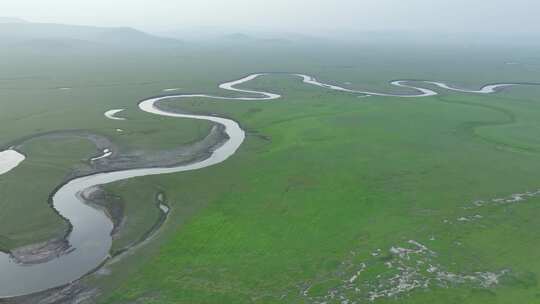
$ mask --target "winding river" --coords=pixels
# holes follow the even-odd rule
[[[121,117],[117,117],[116,114],[117,114],[124,111],[126,109],[113,109],[104,113],[104,116],[110,119],[115,120],[126,120],[126,119]]]
[[[17,263],[9,254],[0,253],[0,298],[5,298],[29,294],[68,284],[81,278],[101,265],[108,259],[112,241],[111,233],[113,229],[113,224],[103,211],[85,204],[79,195],[82,191],[91,187],[142,176],[166,174],[196,170],[222,163],[236,152],[245,139],[245,133],[237,122],[226,118],[202,115],[193,115],[169,112],[158,108],[156,103],[174,99],[193,98],[206,98],[224,100],[265,101],[277,99],[282,96],[273,93],[241,89],[236,86],[269,74],[252,74],[244,78],[219,85],[220,89],[248,95],[247,97],[226,97],[201,94],[180,94],[150,98],[139,103],[139,109],[150,114],[178,118],[205,120],[223,126],[228,139],[220,146],[214,149],[209,157],[197,162],[172,167],[135,169],[95,174],[71,180],[57,189],[52,196],[52,204],[62,217],[69,221],[73,228],[67,239],[71,247],[68,252],[52,260],[37,264],[25,265]],[[394,86],[411,90],[412,94],[396,94],[354,90],[335,85],[322,83],[312,76],[300,74],[289,74],[301,79],[304,83],[331,90],[367,96],[382,96],[407,98],[433,96],[439,94],[431,89],[418,87],[411,84],[419,82],[448,90],[470,93],[493,93],[503,88],[520,84],[503,84],[487,85],[478,90],[467,90],[453,87],[439,82],[398,80],[390,83]],[[12,149],[0,153],[0,175],[14,169],[25,157]],[[106,112],[107,117],[118,120],[124,119],[113,116],[123,110],[118,109]]]

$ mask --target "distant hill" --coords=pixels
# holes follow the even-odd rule
[[[101,27],[79,26],[59,24],[37,23],[23,22],[0,22],[0,40],[5,44],[30,47],[63,48],[83,47],[94,46],[92,47],[109,46],[128,48],[153,48],[174,47],[181,46],[182,42],[176,39],[166,38],[151,35],[135,29],[126,27],[113,28]],[[1,20],[10,20],[3,17]]]
[[[269,46],[285,45],[297,43],[303,43],[311,41],[316,38],[308,36],[294,33],[282,32],[277,32],[260,30],[227,28],[201,27],[188,27],[186,28],[178,29],[165,32],[160,32],[159,35],[179,39],[183,41],[210,44],[230,46],[260,45]]]
[[[0,23],[27,23],[27,21],[23,19],[19,18],[11,17],[0,17]]]
[[[256,40],[256,39],[246,34],[240,33],[234,33],[232,34],[228,34],[223,36],[223,38],[230,40],[236,40],[251,41]]]

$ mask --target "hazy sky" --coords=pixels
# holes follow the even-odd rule
[[[176,27],[197,26],[255,27],[303,32],[308,32],[318,29],[383,30],[430,30],[455,31],[489,31],[498,30],[528,32],[540,32],[540,1],[536,0],[0,0],[0,15],[8,17],[21,17],[32,21],[113,26],[131,26],[148,30],[162,30]]]

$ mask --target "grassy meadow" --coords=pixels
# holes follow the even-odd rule
[[[284,98],[269,102],[190,100],[170,103],[170,107],[194,113],[215,113],[236,119],[249,135],[236,155],[220,165],[192,172],[135,179],[108,185],[106,189],[126,202],[126,224],[114,246],[118,249],[137,239],[153,225],[158,216],[153,197],[159,191],[165,192],[172,212],[155,239],[109,267],[111,273],[88,276],[83,282],[102,291],[98,303],[316,303],[369,302],[372,297],[375,303],[540,303],[539,227],[540,198],[534,195],[512,204],[492,200],[540,189],[540,87],[513,88],[494,95],[461,94],[437,89],[439,97],[405,99],[384,97],[364,98],[305,85],[288,75],[270,75],[242,86],[282,94]],[[221,93],[216,84],[255,72],[303,72],[325,81],[356,88],[403,92],[388,85],[390,79],[439,80],[472,88],[488,83],[509,81],[538,82],[540,58],[535,51],[471,47],[395,48],[353,44],[336,46],[310,45],[283,45],[270,52],[262,48],[221,46],[214,49],[190,46],[172,50],[107,50],[91,53],[75,50],[49,51],[39,54],[26,50],[2,50],[0,76],[0,146],[35,133],[68,129],[83,129],[106,135],[124,149],[160,150],[204,138],[211,126],[201,121],[155,117],[137,110],[137,100],[160,94],[166,88],[181,88],[180,92]],[[75,168],[97,153],[91,144],[78,138],[54,142],[36,139],[23,147],[28,159],[18,168],[0,178],[0,248],[5,250],[62,235],[68,227],[47,205],[48,194]],[[401,273],[389,264],[409,269],[407,282],[421,285],[388,297],[375,295],[406,286],[392,278]],[[113,108],[126,108],[127,121],[108,121],[102,113]],[[435,267],[446,275],[438,277],[430,268]],[[411,250],[402,259],[399,248]]]

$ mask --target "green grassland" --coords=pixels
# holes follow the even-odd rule
[[[399,258],[389,252],[392,247],[410,248],[409,239],[425,245],[435,253],[428,261],[450,273],[469,274],[506,271],[497,284],[486,288],[472,281],[417,288],[394,297],[377,299],[376,303],[540,303],[539,274],[539,198],[533,197],[515,204],[492,204],[475,208],[473,201],[505,197],[540,188],[539,88],[515,88],[496,95],[477,95],[446,92],[436,97],[413,99],[375,97],[363,98],[304,85],[298,79],[284,75],[271,75],[243,85],[252,89],[262,89],[284,95],[283,99],[267,102],[191,100],[170,103],[170,107],[195,113],[217,113],[236,119],[248,133],[247,141],[232,158],[217,166],[194,172],[134,179],[106,186],[126,202],[127,225],[114,246],[120,249],[145,233],[158,217],[153,195],[163,190],[173,211],[154,240],[110,267],[111,274],[89,276],[85,282],[102,290],[101,303],[341,303],[341,298],[325,299],[331,290],[338,290],[340,296],[363,304],[376,283],[387,284],[394,273],[384,266],[386,262],[399,263]],[[173,51],[114,51],[92,54],[69,52],[62,54],[3,54],[0,76],[0,144],[38,132],[67,129],[83,129],[106,135],[126,149],[164,149],[204,137],[211,125],[193,120],[154,117],[136,110],[137,101],[171,87],[183,88],[182,92],[219,93],[216,84],[258,71],[300,72],[317,76],[322,80],[360,88],[400,91],[387,85],[392,78],[443,80],[470,87],[492,82],[539,80],[540,58],[534,50],[501,49],[497,52],[479,48],[385,49],[374,46],[320,47],[292,45],[269,51],[255,47],[242,50],[226,47],[214,50],[190,48]],[[29,158],[22,166],[0,178],[0,248],[10,248],[60,235],[67,228],[46,203],[51,188],[60,183],[74,166],[96,153],[95,148],[77,138],[60,142],[35,141],[24,148]],[[105,110],[125,107],[128,121],[109,121],[102,116]],[[366,262],[370,267],[354,282],[360,291],[341,288]],[[424,262],[428,257],[413,254],[410,263]],[[57,87],[73,87],[71,91],[58,91]],[[417,278],[429,278],[429,273],[421,273]],[[474,221],[459,221],[479,215]],[[116,127],[127,131],[118,135]],[[25,190],[30,183],[34,191]],[[509,61],[522,63],[508,66]]]

